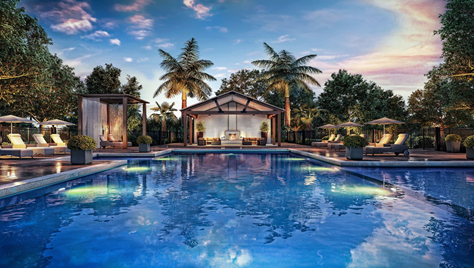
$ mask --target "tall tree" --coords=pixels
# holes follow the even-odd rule
[[[17,5],[20,0],[2,0],[0,3],[0,101],[4,104],[11,104],[16,101],[20,92],[44,86],[45,77],[50,75],[45,71],[48,68],[50,57],[48,46],[51,42],[43,28],[38,23],[37,19],[26,14],[24,7],[18,8]]]
[[[263,100],[265,99],[265,90],[266,86],[264,81],[256,79],[260,76],[260,70],[252,70],[243,69],[231,74],[229,79],[226,78],[222,79],[222,83],[219,90],[214,94],[219,95],[231,91],[235,91],[251,97],[256,99]]]
[[[438,34],[443,42],[442,56],[445,60],[444,68],[448,70],[451,75],[455,75],[472,72],[470,65],[474,65],[474,1],[470,0],[446,0],[446,9],[445,13],[440,15],[442,27],[434,33]]]
[[[120,80],[121,70],[118,68],[113,66],[113,64],[105,64],[105,68],[99,65],[95,67],[90,75],[86,77],[85,82],[88,94],[120,94],[119,89],[121,84]]]
[[[211,88],[204,80],[214,81],[217,79],[203,71],[213,65],[212,61],[199,59],[199,48],[197,42],[194,38],[187,41],[182,49],[182,53],[176,59],[168,53],[161,49],[158,50],[163,59],[160,65],[166,72],[160,79],[166,81],[158,87],[153,96],[154,97],[164,92],[167,99],[181,94],[182,98],[182,108],[187,108],[187,97],[196,97],[200,100],[206,100],[212,92]]]
[[[304,65],[318,55],[314,54],[307,55],[297,59],[288,51],[284,50],[278,53],[271,47],[268,44],[264,43],[265,50],[270,59],[266,60],[257,60],[252,62],[252,64],[265,69],[259,77],[259,79],[262,79],[268,83],[268,89],[274,89],[284,92],[285,100],[285,125],[289,128],[291,119],[290,96],[290,91],[291,91],[297,88],[302,88],[308,91],[311,91],[307,83],[320,86],[319,82],[309,74],[314,74],[323,73],[315,67]]]
[[[139,112],[139,104],[133,104],[128,106],[127,111],[127,129],[130,133],[134,130],[139,130],[139,128],[142,123],[142,118]],[[143,86],[140,84],[135,76],[132,77],[129,75],[126,76],[127,82],[120,87],[120,93],[124,94],[128,94],[138,98],[140,98],[141,94],[140,91],[142,90]]]
[[[339,70],[339,73],[332,73],[331,78],[325,84],[323,92],[318,97],[317,104],[319,108],[327,110],[333,116],[328,116],[330,123],[337,124],[349,121],[362,123],[380,118],[385,116],[400,120],[405,120],[406,112],[402,96],[395,95],[389,90],[384,90],[373,82],[368,82],[359,74],[353,75],[344,70]]]
[[[314,120],[318,118],[325,120],[325,116],[322,114],[327,112],[327,110],[316,107],[314,103],[311,105],[305,104],[298,108],[293,109],[293,110],[295,114],[295,118],[301,122],[305,126],[307,131],[311,130],[313,121]]]
[[[175,103],[174,102],[170,105],[168,102],[164,102],[160,105],[157,101],[156,103],[157,107],[151,108],[151,110],[159,112],[160,113],[154,114],[153,114],[149,117],[151,117],[157,121],[161,121],[161,131],[166,131],[167,129],[166,121],[177,121],[177,118],[174,113],[174,112],[178,110],[174,108],[173,107]]]

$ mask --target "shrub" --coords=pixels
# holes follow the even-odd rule
[[[358,136],[347,136],[344,141],[343,143],[345,147],[350,148],[356,148],[363,147],[367,146],[367,142],[365,138]]]
[[[142,135],[137,138],[137,143],[140,144],[151,144],[153,141],[151,137],[147,135]]]
[[[463,145],[467,148],[474,148],[474,135],[467,137],[464,141]]]
[[[328,140],[329,138],[329,136],[326,136],[322,137],[322,140]]]
[[[462,141],[462,139],[460,135],[454,134],[450,134],[446,136],[445,139],[446,142],[451,141],[457,142],[458,141]]]
[[[269,128],[268,122],[264,121],[263,121],[260,126],[260,132],[268,132]]]
[[[205,130],[206,129],[203,121],[198,121],[196,124],[196,131],[199,132],[204,132]]]
[[[424,143],[426,145],[424,146],[430,148],[434,147],[434,138],[430,136],[425,136],[423,139],[423,136],[417,136],[413,141],[413,148],[422,148]]]
[[[83,135],[78,135],[70,138],[67,145],[68,149],[73,150],[92,150],[96,148],[97,144],[96,142],[92,137]]]

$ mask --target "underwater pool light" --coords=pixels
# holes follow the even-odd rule
[[[151,170],[151,168],[149,167],[129,167],[125,169],[125,171],[130,172],[145,172]]]

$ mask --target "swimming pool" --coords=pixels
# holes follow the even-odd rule
[[[127,166],[118,168],[0,200],[0,241],[0,267],[277,267],[436,267],[474,267],[474,227],[473,223],[432,203],[407,195],[403,189],[392,185],[383,185],[337,168],[308,161],[298,156],[287,154],[183,154],[167,156],[151,160],[130,160]]]

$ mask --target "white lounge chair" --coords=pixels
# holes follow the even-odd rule
[[[27,149],[32,150],[34,154],[47,155],[54,155],[55,151],[53,148],[45,147],[27,147],[26,145],[21,138],[21,134],[9,134],[8,137],[13,145],[13,149]]]
[[[33,137],[37,143],[37,147],[46,147],[53,148],[56,154],[57,153],[61,152],[66,153],[71,151],[66,147],[68,146],[59,146],[49,145],[44,138],[45,137],[41,134],[34,134]]]
[[[106,139],[103,135],[99,135],[100,143],[100,147],[104,148],[109,147],[120,147],[124,144],[123,143],[119,142],[114,142]]]
[[[0,154],[1,156],[6,155],[15,156],[20,158],[21,159],[23,157],[27,157],[31,156],[32,159],[34,154],[33,150],[27,149],[9,148],[2,148],[0,145]]]
[[[51,134],[51,138],[52,138],[54,143],[57,144],[54,146],[66,146],[66,143],[61,139],[59,134]]]
[[[401,153],[403,153],[407,158],[409,155],[409,150],[408,152],[409,147],[404,143],[408,140],[409,136],[408,134],[399,134],[399,135],[395,143],[391,145],[386,145],[383,147],[367,147],[365,153],[374,155],[375,154],[381,154],[387,152],[393,152],[397,156]]]
[[[317,148],[323,147],[327,147],[328,143],[334,140],[335,140],[336,137],[335,134],[331,134],[328,140],[327,141],[317,142],[312,142],[311,146],[314,147],[319,147]],[[338,135],[340,135],[339,133]]]

